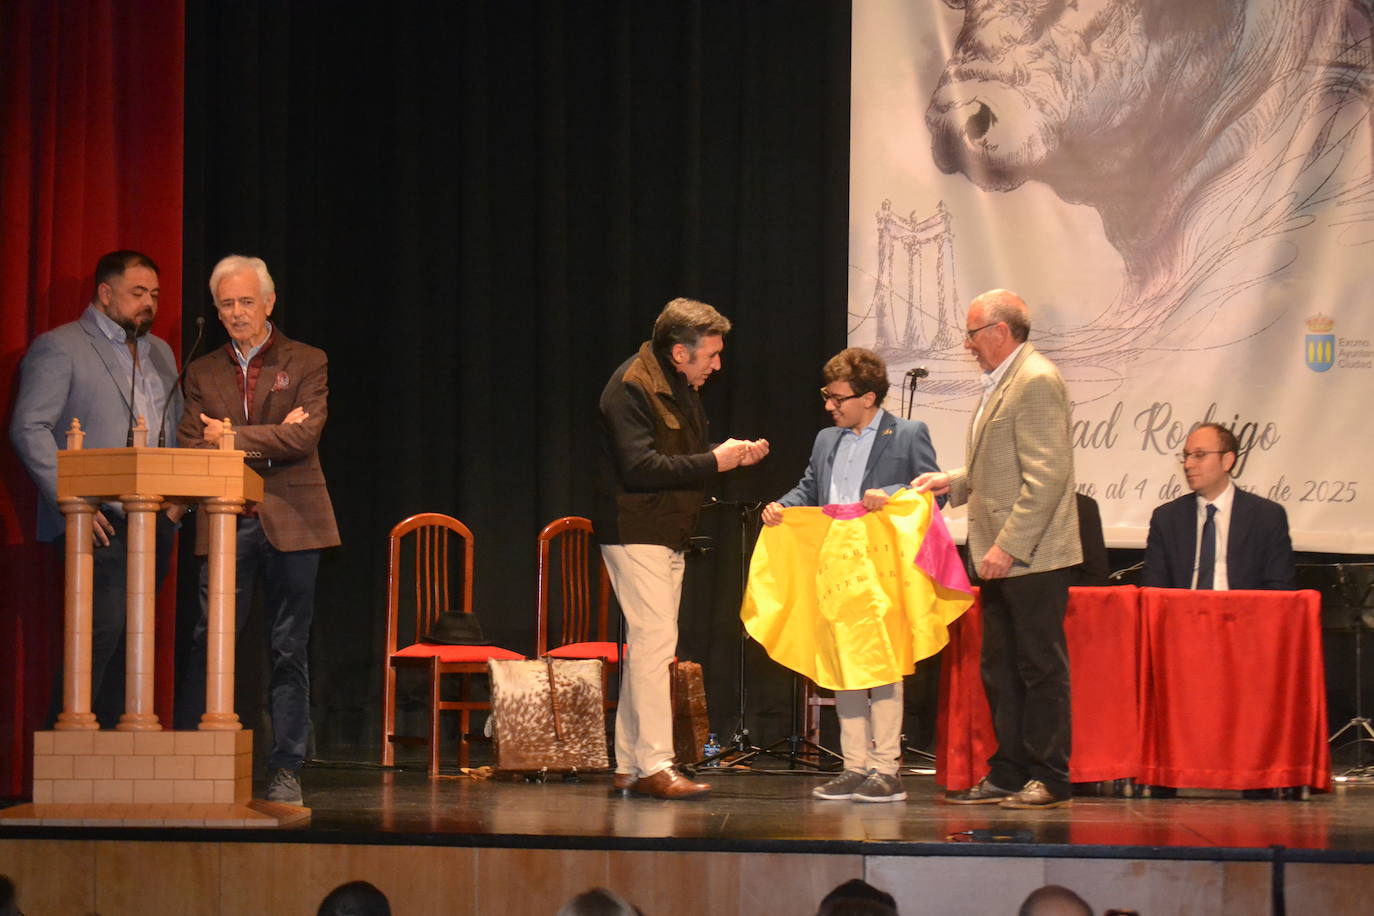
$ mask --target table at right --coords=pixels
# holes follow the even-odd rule
[[[1139,662],[1141,754],[1138,782],[1172,787],[1238,789],[1308,786],[1320,790],[1330,790],[1331,774],[1320,622],[1320,595],[1315,591],[1199,591],[1147,588],[1139,590]]]

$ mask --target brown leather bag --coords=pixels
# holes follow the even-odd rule
[[[709,719],[702,667],[699,663],[688,661],[675,661],[671,667],[670,683],[673,721],[673,739],[676,764],[695,764],[703,758],[703,748],[710,734]]]
[[[588,772],[609,770],[604,708],[602,661],[546,658],[537,660],[490,660],[492,727],[496,748],[496,770],[513,772]]]

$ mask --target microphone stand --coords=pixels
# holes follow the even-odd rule
[[[738,692],[735,730],[729,742],[723,745],[720,752],[699,760],[695,766],[725,764],[731,766],[742,765],[766,750],[750,743],[750,734],[747,723],[746,649],[750,638],[741,620],[737,657],[737,676]],[[705,507],[734,508],[738,513],[740,542],[739,546],[740,598],[738,604],[742,604],[743,595],[747,582],[749,559],[749,521],[751,514],[759,510],[763,504],[756,501],[737,501],[713,499]]]
[[[197,316],[196,320],[197,328],[197,337],[186,357],[182,362],[182,367],[172,388],[167,392],[159,425],[158,448],[164,447],[166,442],[166,415],[171,403],[174,391],[181,390],[184,396],[184,379],[188,368],[200,346],[203,339],[205,320],[203,316]]]
[[[906,372],[902,395],[902,414],[904,419],[910,419],[914,408],[914,402],[917,385],[919,379],[928,377],[929,373],[925,366],[911,368]]]
[[[904,378],[902,411],[905,419],[912,419],[915,397],[919,380],[929,376],[929,372],[925,366],[917,366],[907,371]],[[923,774],[933,773],[936,759],[933,754],[913,746],[905,745],[906,736],[902,735],[901,739],[903,743],[903,751],[911,754],[918,758],[919,762],[913,769],[916,773]]]
[[[792,684],[792,734],[764,747],[751,744],[747,721],[747,674],[746,653],[750,637],[741,620],[737,657],[738,702],[736,728],[729,742],[723,745],[720,752],[698,761],[697,766],[719,762],[732,767],[746,765],[759,756],[768,756],[794,764],[820,770],[830,769],[832,761],[843,761],[841,756],[804,738],[798,720],[798,676],[794,672]],[[715,500],[710,505],[735,508],[738,513],[740,528],[739,556],[740,572],[740,605],[747,585],[750,555],[749,518],[763,506],[760,502]],[[808,755],[824,762],[808,760]]]
[[[130,350],[132,366],[129,396],[129,418],[126,447],[132,447],[134,443],[134,428],[137,422],[135,414],[136,410],[135,405],[136,381],[139,358],[138,360],[137,342],[135,337],[134,345]]]

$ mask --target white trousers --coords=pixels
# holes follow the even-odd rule
[[[883,775],[893,775],[899,772],[901,756],[900,738],[903,713],[903,681],[861,690],[834,690],[835,706],[839,720],[841,748],[846,771],[867,772],[872,769]]]
[[[678,613],[685,563],[682,553],[660,545],[633,544],[601,546],[614,591],[626,619],[627,633],[622,679],[617,709],[615,747],[617,773],[647,777],[673,765],[674,756],[669,667],[675,653],[678,635]]]

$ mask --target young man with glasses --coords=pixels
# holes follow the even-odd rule
[[[823,368],[822,402],[835,425],[817,434],[807,469],[797,485],[778,500],[765,505],[761,518],[767,526],[781,523],[785,507],[862,503],[866,510],[877,511],[914,476],[939,469],[926,423],[901,419],[881,409],[889,386],[886,366],[878,355],[866,349],[849,348],[832,357]],[[900,781],[900,736],[903,713],[903,683],[899,681],[865,690],[835,690],[845,768],[839,776],[812,791],[820,799],[889,802],[907,798]]]
[[[1229,476],[1239,457],[1239,444],[1233,432],[1218,423],[1200,424],[1187,438],[1179,457],[1191,492],[1155,509],[1151,516],[1141,586],[1210,590],[1245,589],[1294,589],[1295,570],[1286,513],[1281,505],[1236,487]]]

